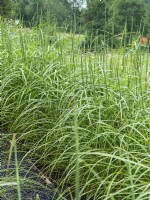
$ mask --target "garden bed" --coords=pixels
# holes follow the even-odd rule
[[[16,161],[15,153],[11,145],[11,143],[4,141],[2,137],[1,139],[1,146],[0,144],[1,150],[0,149],[1,155],[1,182],[0,186],[1,190],[0,195],[1,200],[14,200],[19,199],[19,195],[20,195],[22,200],[54,200],[59,199],[59,195],[55,186],[54,182],[49,180],[29,159],[25,154],[26,153],[18,150],[17,151],[17,164]],[[19,183],[20,193],[18,190],[18,182]]]

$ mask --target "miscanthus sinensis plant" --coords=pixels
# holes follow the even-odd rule
[[[1,21],[1,59],[2,77],[1,118],[1,122],[3,129],[7,129],[8,135],[8,139],[15,132],[17,140],[20,144],[18,148],[24,149],[30,157],[42,170],[49,177],[53,177],[57,183],[62,192],[62,196],[70,195],[70,199],[102,200],[132,200],[149,199],[150,193],[150,112],[150,87],[149,83],[150,59],[149,53],[140,50],[136,51],[128,51],[122,47],[122,50],[116,50],[104,51],[96,53],[88,52],[84,53],[79,49],[79,45],[84,36],[80,35],[62,33],[55,27],[32,29],[27,32],[25,29],[14,26],[10,26],[6,23]],[[50,43],[51,32],[52,28],[55,39],[53,43]]]

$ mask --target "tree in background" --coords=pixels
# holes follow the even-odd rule
[[[143,35],[149,37],[150,31],[150,26],[149,22],[150,18],[150,5],[144,0],[127,0],[121,1],[123,0],[118,0],[115,5],[114,8],[115,15],[114,16],[114,21],[118,23],[113,24],[115,25],[114,26],[115,34],[119,34],[123,32],[124,32],[123,39],[124,46],[132,43],[133,38],[135,38],[140,39],[141,35]]]
[[[12,8],[12,4],[11,0],[0,0],[0,15],[5,17],[9,17],[11,13]]]
[[[94,0],[92,1],[88,0],[87,3],[87,7],[82,12],[81,19],[82,21],[85,25],[85,30],[87,30],[87,32],[86,45],[90,45],[91,46],[95,45],[95,41],[97,43],[101,43],[103,37],[103,40],[105,37],[105,42],[108,41],[109,44],[109,38],[108,40],[109,34],[112,30],[112,0],[104,0],[102,1],[98,0]],[[94,39],[96,35],[96,40],[94,40]]]
[[[46,6],[46,1],[44,0],[17,0],[16,3],[15,18],[21,19],[26,26],[34,26],[38,24],[40,20],[40,17],[45,15],[47,7]]]
[[[91,38],[99,37],[99,41],[97,40],[100,44],[100,41],[104,40],[108,40],[108,44],[113,46],[114,47],[117,42],[116,43],[115,35],[123,34],[124,29],[126,33],[138,33],[144,35],[149,35],[150,27],[149,23],[150,19],[150,6],[149,2],[146,2],[146,0],[123,0],[125,1],[119,0],[114,1],[110,0],[101,0],[103,1],[96,0],[92,0],[94,1],[87,0],[87,7],[82,13],[82,21],[84,22],[85,26],[85,30],[87,30],[87,40],[91,41]],[[128,43],[130,37],[128,37],[126,42]],[[115,44],[112,44],[112,40],[113,42]]]
[[[30,0],[0,0],[0,15],[2,15],[5,17],[10,17],[11,9],[13,11],[11,17],[14,19],[20,19],[26,27],[27,26],[36,26],[40,23],[49,23],[54,22],[58,24],[56,25],[62,26],[62,25],[66,27],[66,31],[70,31],[73,27],[74,20],[75,22],[76,20],[76,25],[80,24],[80,4],[82,0]],[[13,5],[13,9],[12,8]]]
[[[140,32],[140,33],[145,35],[148,34],[149,24],[149,17],[150,7],[145,2],[145,0],[127,0],[121,1],[123,0],[118,0],[115,6],[115,21],[117,24],[119,28],[120,29],[116,29],[116,30],[118,33],[122,31],[122,30],[126,25],[126,31],[129,32]]]
[[[111,21],[112,15],[111,4],[112,6],[112,0],[105,0],[101,1],[97,0],[92,0],[94,1],[87,1],[87,7],[82,13],[82,19],[84,22],[86,29],[88,29],[89,34],[91,34],[91,33],[95,35],[95,34],[98,30],[99,35],[103,30],[108,31],[110,28]]]
[[[70,5],[69,7],[69,4],[66,2],[68,1],[60,0],[56,0],[54,1],[52,0],[48,2],[47,5],[48,11],[47,9],[48,13],[49,13],[53,16],[54,20],[55,18],[57,23],[60,27],[68,16],[69,14]]]
[[[26,25],[28,25],[30,24],[31,26],[39,24],[39,23],[41,19],[44,21],[49,22],[55,20],[59,26],[62,25],[65,20],[70,17],[71,14],[72,4],[67,1],[68,0],[35,0],[16,0],[16,18],[20,18],[24,21]]]

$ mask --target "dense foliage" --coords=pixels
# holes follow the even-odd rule
[[[94,37],[95,39],[95,35],[100,37],[99,41],[103,40],[108,40],[108,44],[109,46],[112,40],[112,35],[118,35],[123,33],[123,32],[128,34],[126,43],[128,43],[130,38],[129,34],[140,35],[144,35],[149,37],[150,33],[150,23],[149,25],[150,17],[150,3],[149,1],[141,0],[124,0],[126,1],[119,0],[115,1],[109,0],[105,0],[101,1],[97,0],[92,0],[94,1],[87,1],[87,7],[82,13],[82,20],[86,25],[87,35],[87,39],[90,43],[91,41],[91,34],[92,36],[92,43]],[[114,39],[115,44],[117,39]]]
[[[15,8],[16,7],[15,17],[16,17],[23,20],[27,26],[31,26],[38,25],[42,19],[42,23],[44,21],[51,22],[55,19],[53,18],[57,19],[55,20],[59,25],[63,25],[62,24],[68,16],[69,14],[69,5],[66,1],[54,0],[56,1],[51,0],[47,1],[48,0],[31,0],[33,1],[17,0],[19,1],[14,4],[16,4]]]
[[[77,0],[73,1],[63,0],[16,0],[0,0],[0,15],[4,16],[5,17],[9,17],[22,20],[26,27],[27,26],[35,26],[42,22],[43,23],[47,22],[50,23],[54,20],[60,27],[65,21],[66,26],[72,26],[70,25],[73,20],[74,20],[74,16],[75,14],[79,22],[80,8],[80,3],[82,3],[77,1]]]
[[[150,196],[150,100],[150,56],[147,52],[143,52],[138,48],[131,47],[127,52],[123,46],[118,50],[111,50],[108,54],[105,49],[99,53],[83,52],[79,50],[78,46],[83,39],[84,35],[71,34],[59,32],[53,33],[58,37],[53,44],[49,44],[50,30],[56,28],[46,26],[41,29],[26,29],[14,24],[12,20],[7,23],[0,21],[1,33],[0,42],[1,50],[1,110],[0,121],[3,132],[3,140],[8,141],[8,144],[13,145],[12,136],[16,134],[16,142],[18,151],[25,151],[27,155],[21,159],[29,156],[32,162],[41,169],[44,174],[52,180],[62,193],[58,200],[63,199],[62,196],[72,200],[148,200]],[[11,194],[12,187],[16,187],[11,180],[19,182],[19,178],[16,174],[18,178],[10,177],[1,180],[1,185],[0,196],[6,197],[4,189],[10,189],[10,195],[7,199],[14,200]],[[22,191],[28,183],[23,180],[29,178],[25,172],[24,179],[20,178],[21,187]],[[7,134],[3,131],[7,130]],[[34,183],[38,179],[34,179]]]
[[[101,46],[104,42],[107,46],[111,46],[113,47],[117,46],[120,42],[118,39],[122,33],[126,34],[124,43],[130,43],[133,37],[137,36],[142,35],[149,37],[150,35],[150,0],[124,0],[126,1],[119,0],[115,1],[111,0],[91,0],[93,1],[87,0],[86,2],[87,6],[83,8],[84,2],[86,1],[80,0],[27,0],[14,0],[10,2],[10,0],[3,0],[5,1],[0,1],[1,5],[0,15],[6,16],[10,16],[12,5],[13,7],[13,11],[11,16],[15,18],[23,20],[24,24],[27,26],[36,26],[41,23],[50,23],[54,22],[58,24],[57,25],[65,27],[65,30],[69,31],[71,30],[75,31],[79,33],[79,31],[87,35],[85,44],[88,45],[88,48],[97,44],[101,44]]]
[[[0,15],[4,16],[5,17],[9,17],[10,15],[11,10],[12,8],[12,4],[11,0],[0,0]]]
[[[149,22],[150,18],[150,6],[146,4],[144,0],[138,0],[140,1],[134,0],[127,0],[123,1],[117,1],[116,5],[115,6],[115,17],[114,19],[116,23],[119,28],[117,31],[118,33],[122,32],[122,28],[126,25],[127,32],[139,32],[145,35],[149,34],[150,26]],[[116,29],[116,26],[115,27]]]

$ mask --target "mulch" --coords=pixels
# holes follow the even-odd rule
[[[66,198],[60,197],[59,198],[59,193],[56,189],[52,181],[49,180],[26,156],[23,160],[25,153],[23,152],[19,152],[17,149],[17,157],[19,168],[19,179],[21,194],[21,200],[58,200],[56,199],[62,200]],[[9,149],[10,145],[6,144],[1,137],[0,148],[0,155],[1,159],[0,172],[1,179],[0,182],[3,183],[3,186],[0,186],[0,199],[3,200],[18,200],[17,184],[16,175],[16,171],[14,153],[12,155],[10,163],[8,161],[9,153]]]

